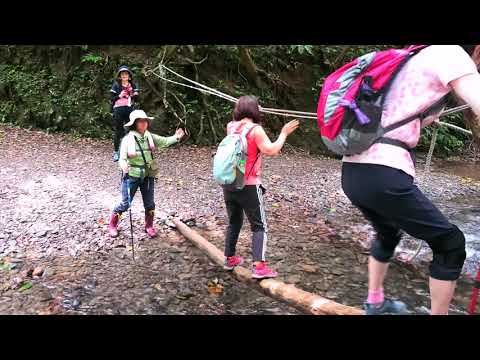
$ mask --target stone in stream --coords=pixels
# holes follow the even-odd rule
[[[33,269],[32,274],[35,277],[40,277],[42,276],[44,272],[44,268],[42,267],[35,267],[37,268]]]
[[[335,269],[331,270],[331,273],[335,275],[339,276],[344,274],[342,270],[338,269]]]
[[[304,272],[311,273],[316,273],[318,270],[318,268],[314,266],[305,264],[301,266],[301,267]]]
[[[291,276],[287,276],[285,280],[286,283],[293,283],[293,284],[297,283],[301,281],[301,276],[297,275],[289,275]]]

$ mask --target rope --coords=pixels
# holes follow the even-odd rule
[[[466,104],[447,110],[443,111],[440,115],[441,117],[445,116],[461,111],[472,108],[471,107],[471,106],[467,104]]]
[[[153,69],[145,72],[145,75],[152,74],[163,80],[177,85],[196,90],[222,98],[233,103],[237,103],[239,99],[190,79],[178,73],[164,65],[163,62],[158,65],[158,70],[160,73],[155,72]],[[259,107],[261,112],[280,116],[308,119],[317,119],[317,114],[312,112],[297,111],[291,110]],[[442,112],[438,117],[443,117],[455,113],[471,108],[469,105],[462,105]],[[190,85],[165,78],[165,70],[192,84]],[[439,124],[464,133],[468,135],[472,135],[472,132],[454,125],[442,122],[439,123]]]
[[[437,138],[439,130],[439,127],[436,127],[433,133],[432,139],[429,151],[427,156],[425,168],[425,172],[430,173],[430,169],[432,157],[433,155],[434,149],[436,145]]]
[[[439,122],[440,125],[448,127],[463,133],[467,135],[473,135],[472,131],[467,130],[452,124],[447,123],[443,122]],[[457,110],[457,112],[460,111],[462,110]],[[440,116],[444,116],[443,114]],[[453,108],[452,110],[454,110]]]
[[[200,91],[204,93],[211,94],[224,99],[233,103],[237,103],[239,99],[234,97],[217,90],[209,87],[186,77],[170,69],[164,65],[160,64],[158,68],[159,73],[154,70],[145,71],[145,75],[152,74],[165,81],[188,88]],[[317,119],[317,114],[311,112],[293,111],[281,109],[267,108],[260,107],[261,112],[280,116],[289,117],[308,119]],[[165,70],[194,85],[190,85],[172,80],[165,77],[165,73],[164,69]]]

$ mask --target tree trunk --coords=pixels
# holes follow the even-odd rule
[[[262,84],[257,67],[253,61],[251,57],[248,49],[244,46],[238,45],[237,47],[239,51],[240,62],[247,72],[247,77],[254,83],[257,88],[261,88]]]

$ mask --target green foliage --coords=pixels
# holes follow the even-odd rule
[[[313,45],[290,45],[289,49],[289,53],[291,54],[296,52],[300,55],[308,54],[313,56],[314,54]]]
[[[89,53],[89,54],[82,56],[82,60],[81,58],[82,63],[88,63],[99,64],[103,63],[104,60],[102,56],[101,55]]]
[[[88,136],[99,137],[108,137],[109,133],[105,131],[107,121],[111,115],[108,100],[103,98],[98,102],[95,82],[91,75],[80,71],[73,73],[71,80],[67,82],[68,87],[65,89],[66,80],[64,76],[46,69],[38,71],[30,71],[26,66],[1,64],[0,69],[0,81],[3,85],[7,94],[3,96],[0,105],[0,121],[11,123],[26,127],[30,126],[42,128],[48,131],[68,131],[73,130]]]
[[[469,140],[467,136],[459,132],[444,126],[441,126],[438,133],[435,149],[435,154],[442,154],[448,156],[450,156],[460,152],[465,146]],[[432,139],[434,128],[432,127],[427,127],[422,130],[422,134],[419,145],[419,149],[426,151],[429,149]],[[441,119],[441,121],[456,125],[464,128],[465,124],[461,112],[456,114],[453,114],[445,118]]]
[[[167,98],[171,108],[165,109],[162,101],[163,83],[151,75],[149,79],[156,89],[152,89],[142,75],[143,68],[156,66],[166,49],[168,54],[166,60],[169,67],[192,79],[198,74],[200,82],[236,97],[251,94],[258,96],[263,106],[315,111],[317,101],[325,78],[336,69],[357,57],[372,51],[388,48],[394,45],[249,45],[248,49],[255,65],[262,70],[262,80],[266,86],[258,88],[252,84],[240,63],[238,47],[233,45],[218,45],[114,46],[79,45],[75,46],[0,46],[0,122],[6,122],[25,127],[36,127],[51,131],[71,132],[77,136],[108,138],[112,135],[109,90],[117,67],[121,64],[128,64],[135,74],[134,80],[142,90],[139,107],[156,117],[155,125],[158,132],[167,133],[175,129],[180,123],[171,110],[187,119],[192,141],[198,144],[214,144],[214,131],[219,138],[225,134],[225,125],[232,117],[233,103],[206,94],[204,100],[199,92],[174,85],[168,84]],[[291,144],[320,151],[323,146],[314,121],[305,121],[301,129],[292,136]],[[463,135],[446,128],[441,128],[435,153],[449,155],[461,150],[468,139]],[[276,135],[286,118],[268,115],[263,120],[268,133]],[[432,129],[426,128],[420,143],[420,150],[428,150]],[[445,121],[464,127],[462,116],[457,114]],[[199,64],[191,64],[206,59]],[[198,136],[202,125],[202,135]]]

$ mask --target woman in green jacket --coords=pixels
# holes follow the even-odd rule
[[[125,129],[129,131],[122,141],[120,149],[120,155],[119,164],[124,174],[121,187],[122,191],[122,199],[120,203],[116,205],[110,217],[108,228],[109,233],[111,237],[118,237],[118,224],[120,216],[123,212],[127,211],[138,188],[140,188],[143,200],[145,211],[145,231],[149,237],[155,237],[157,233],[153,225],[155,205],[154,200],[154,179],[158,172],[157,166],[152,153],[157,149],[166,148],[180,141],[185,136],[183,129],[178,129],[173,136],[168,137],[164,137],[151,133],[147,130],[153,117],[148,117],[144,111],[140,110],[134,110],[129,116],[130,121],[125,125]]]

